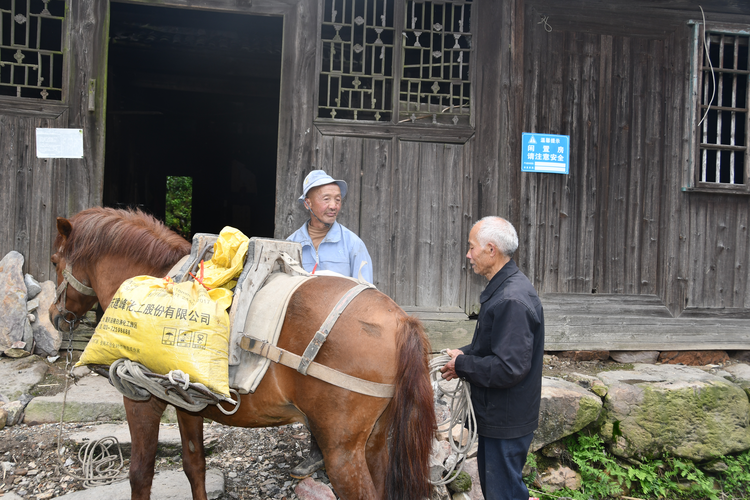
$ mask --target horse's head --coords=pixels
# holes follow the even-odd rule
[[[87,270],[85,265],[78,264],[74,267],[72,263],[66,259],[69,254],[66,250],[66,246],[72,233],[73,227],[70,221],[64,218],[57,218],[57,226],[58,234],[55,240],[55,252],[51,258],[51,262],[55,266],[58,286],[55,299],[49,309],[50,320],[59,331],[70,331],[77,327],[83,317],[97,302],[96,292],[91,288]]]

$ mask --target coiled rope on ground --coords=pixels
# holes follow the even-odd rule
[[[442,378],[441,368],[449,362],[451,358],[442,350],[442,354],[435,357],[429,362],[430,378],[433,388],[436,408],[439,400],[444,401],[449,411],[449,418],[438,423],[438,432],[447,432],[452,451],[444,463],[445,470],[439,480],[431,482],[435,485],[444,485],[453,481],[462,470],[468,453],[478,439],[476,419],[471,401],[470,384],[466,381],[459,378],[454,389],[448,388],[449,382],[445,382]],[[461,430],[457,440],[453,437],[452,432],[457,425]],[[460,444],[465,441],[463,436],[467,437],[465,444]]]

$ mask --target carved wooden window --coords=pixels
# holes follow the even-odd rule
[[[55,100],[62,100],[63,80],[63,24],[65,12],[65,4],[63,0],[0,0],[0,95]]]
[[[471,55],[472,49],[471,22],[472,0],[440,1],[405,0],[325,0],[321,31],[322,61],[320,74],[318,118],[336,121],[437,124],[452,126],[471,124]]]
[[[750,99],[750,53],[748,49],[750,39],[746,26],[743,30],[709,25],[707,30],[699,24],[697,39],[701,42],[697,52],[696,77],[697,90],[696,94],[696,134],[697,152],[694,164],[695,186],[702,189],[744,192],[748,192],[748,168],[750,153],[748,146],[750,117],[748,106]]]

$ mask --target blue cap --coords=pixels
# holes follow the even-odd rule
[[[303,192],[299,199],[302,204],[310,189],[321,186],[333,183],[336,183],[340,188],[342,198],[346,196],[347,190],[347,185],[345,181],[341,180],[335,180],[324,171],[322,170],[313,170],[305,177],[303,184]]]

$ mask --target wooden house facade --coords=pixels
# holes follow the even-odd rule
[[[167,175],[193,178],[193,231],[214,233],[229,224],[251,236],[286,237],[307,219],[297,200],[305,174],[317,167],[349,182],[349,192],[339,221],[362,236],[373,258],[376,285],[406,309],[430,320],[464,320],[477,312],[483,283],[465,263],[466,241],[473,222],[486,215],[503,215],[516,225],[521,243],[515,259],[541,294],[547,321],[547,349],[750,349],[750,52],[750,5],[744,0],[569,0],[128,0],[0,0],[0,206],[6,222],[0,226],[0,255],[16,249],[26,256],[26,271],[44,280],[51,275],[48,260],[55,219],[93,205],[139,206],[163,217]],[[521,172],[523,132],[570,136],[569,174]],[[36,128],[73,128],[84,131],[83,159],[37,159]]]

